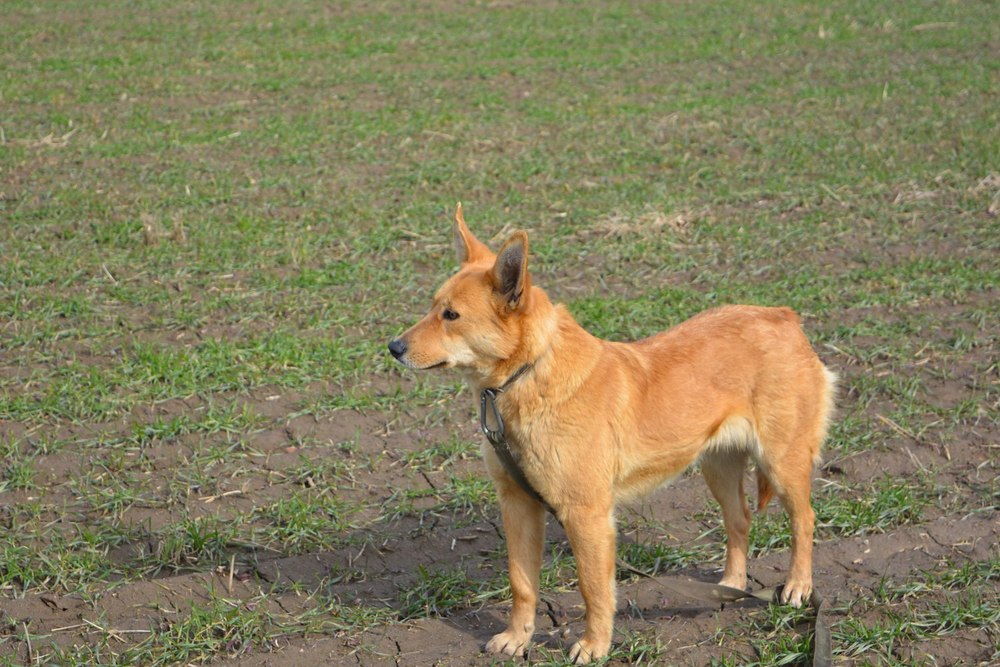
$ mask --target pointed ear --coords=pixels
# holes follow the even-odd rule
[[[523,302],[522,296],[530,287],[530,277],[527,270],[528,250],[528,237],[524,231],[517,231],[507,240],[498,253],[491,275],[494,287],[505,299],[509,308],[514,310]]]
[[[460,201],[456,208],[454,231],[454,241],[458,259],[461,264],[472,262],[492,255],[489,249],[470,232],[464,220]]]

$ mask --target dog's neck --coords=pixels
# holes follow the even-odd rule
[[[501,387],[521,369],[527,365],[528,369],[505,393],[519,402],[526,400],[541,400],[557,402],[573,394],[591,373],[601,354],[602,343],[579,325],[564,305],[551,303],[543,291],[535,286],[532,301],[533,313],[525,320],[532,324],[522,332],[520,343],[514,354],[498,363],[487,373],[477,378],[472,383],[477,395],[484,389]]]

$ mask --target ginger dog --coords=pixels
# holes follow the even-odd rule
[[[798,316],[788,308],[729,306],[712,309],[655,336],[633,343],[606,342],[587,333],[562,305],[553,305],[543,290],[533,285],[528,269],[528,236],[516,231],[495,254],[468,230],[459,204],[453,231],[461,267],[436,293],[430,313],[388,346],[394,357],[411,369],[456,368],[464,371],[474,389],[503,388],[495,403],[506,424],[506,438],[524,476],[553,509],[570,540],[586,610],[584,635],[571,647],[569,657],[579,665],[608,655],[615,611],[615,505],[651,491],[698,462],[712,494],[721,506],[727,538],[723,584],[744,590],[750,514],[744,492],[744,471],[749,459],[756,467],[759,509],[775,494],[789,514],[792,532],[791,563],[781,600],[799,607],[812,591],[812,548],[814,516],[810,501],[811,475],[832,414],[835,376],[824,367],[802,332]],[[487,642],[488,652],[520,656],[531,640],[535,625],[545,521],[544,505],[515,482],[491,447],[483,447],[486,466],[497,490],[508,547],[509,573],[513,602],[509,627]]]

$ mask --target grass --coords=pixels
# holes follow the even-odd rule
[[[296,492],[288,498],[282,498],[267,506],[259,507],[254,510],[254,518],[259,518],[264,526],[254,535],[261,544],[270,545],[286,553],[305,553],[318,550],[326,550],[339,543],[340,538],[350,527],[349,519],[350,510],[343,501],[328,493],[312,493]]]
[[[832,614],[843,615],[833,628],[833,654],[843,659],[853,658],[864,664],[934,664],[922,648],[929,642],[947,637],[957,632],[984,631],[987,637],[994,636],[1000,627],[1000,600],[995,592],[976,588],[962,590],[961,586],[990,580],[996,577],[997,564],[995,557],[985,563],[948,564],[939,570],[916,573],[919,583],[897,584],[884,580],[877,585],[873,598],[852,600],[845,608],[832,610]],[[809,664],[812,654],[811,631],[802,633],[802,627],[811,621],[809,610],[800,610],[778,605],[770,605],[751,616],[751,631],[758,639],[753,642],[756,660],[728,659],[713,661],[714,665],[746,664],[761,665]]]
[[[990,2],[891,4],[775,0],[761,4],[605,3],[493,6],[236,2],[184,5],[12,1],[5,5],[5,47],[0,60],[0,501],[0,597],[79,594],[100,610],[109,591],[237,566],[249,572],[260,559],[349,552],[363,560],[399,541],[492,534],[497,506],[476,454],[480,444],[468,394],[456,377],[406,373],[384,353],[384,343],[419,317],[439,281],[453,270],[448,217],[459,199],[475,232],[495,243],[516,227],[531,233],[533,277],[595,334],[619,340],[646,336],[710,306],[733,301],[789,305],[800,311],[818,351],[842,375],[841,408],[826,451],[832,487],[816,487],[817,539],[889,533],[945,515],[978,516],[996,509],[997,345],[1000,184],[994,8]],[[398,575],[392,602],[341,600],[315,592],[297,620],[276,616],[270,606],[299,593],[265,590],[258,601],[214,599],[188,616],[121,641],[95,627],[73,637],[35,627],[0,631],[0,660],[19,662],[48,655],[67,664],[196,663],[213,654],[242,657],[273,649],[276,636],[333,630],[356,639],[373,627],[493,602],[506,596],[505,583],[487,563],[503,559],[493,536],[459,566],[453,559]],[[863,618],[877,638],[893,633],[920,643],[975,627],[992,628],[989,566],[956,561],[943,567],[928,589],[892,594],[893,617]],[[703,541],[621,544],[619,555],[643,570],[659,571],[716,561],[722,554],[714,509]],[[780,662],[803,647],[770,621],[753,620],[746,627],[764,659]],[[662,660],[673,649],[630,629],[615,650],[617,662]],[[753,550],[760,555],[787,548],[787,527],[777,512],[754,519]],[[549,591],[573,584],[573,559],[562,543],[549,544],[543,578]],[[959,612],[938,606],[940,589],[966,588]],[[908,447],[918,465],[880,472]],[[843,627],[844,651],[861,644],[862,627]],[[113,630],[116,618],[93,621]]]
[[[951,635],[959,631],[984,630],[988,636],[995,635],[1000,626],[1000,605],[995,594],[976,590],[956,593],[945,598],[912,601],[880,611],[874,621],[870,618],[863,620],[852,616],[862,610],[853,608],[834,634],[834,641],[840,648],[839,653],[849,657],[863,657],[867,660],[894,662],[901,646],[918,646],[925,642]]]
[[[197,518],[185,518],[158,534],[155,549],[147,556],[148,566],[152,574],[157,574],[163,567],[175,571],[190,568],[198,569],[200,563],[216,564],[224,562],[238,538],[237,528],[233,523],[223,521],[211,516]]]
[[[845,497],[843,488],[832,485],[813,493],[813,505],[816,515],[815,540],[828,540],[890,532],[901,527],[919,524],[923,518],[923,511],[938,498],[935,489],[925,480],[912,480],[906,483],[884,475],[865,489],[858,485],[851,489],[851,495]],[[725,535],[718,506],[713,502],[708,510],[695,517],[711,527],[695,539],[681,544],[671,541],[621,541],[618,548],[618,558],[647,574],[665,574],[686,568],[699,567],[721,560],[724,556]],[[749,556],[753,558],[790,548],[791,538],[788,516],[780,507],[753,515],[749,537],[750,549]],[[619,577],[635,578],[625,571],[619,571]]]
[[[125,651],[115,651],[115,640],[120,640],[123,631],[93,623],[101,638],[87,647],[77,647],[69,651],[57,651],[45,658],[67,665],[121,665],[134,664],[157,665],[189,664],[204,662],[207,655],[221,655],[236,659],[256,648],[267,647],[291,630],[296,633],[301,628],[275,617],[261,601],[238,604],[217,597],[210,604],[203,606],[192,606],[185,616],[179,617],[165,632],[144,631],[140,633],[147,638]]]
[[[33,456],[22,451],[21,443],[11,438],[0,450],[0,458],[5,462],[0,477],[0,491],[8,489],[17,490],[26,490],[34,487],[35,470],[33,466]]]
[[[813,642],[812,637],[814,617],[812,610],[807,608],[797,609],[782,605],[773,604],[753,614],[750,621],[750,630],[755,638],[753,645],[755,659],[729,658],[712,661],[713,666],[721,667],[734,664],[762,667],[769,665],[811,664],[813,653]],[[733,630],[723,630],[722,634],[731,634]],[[805,627],[808,631],[802,632]]]
[[[722,542],[712,543],[700,541],[685,545],[680,545],[658,542],[647,542],[641,543],[623,542],[618,545],[618,557],[624,562],[646,574],[653,575],[676,571],[682,568],[702,565],[721,559],[724,555]],[[618,577],[633,577],[627,571],[619,570]]]
[[[474,599],[473,595],[476,588],[473,581],[462,567],[451,569],[442,569],[430,571],[422,565],[417,566],[417,582],[411,587],[400,592],[400,620],[408,620],[435,615],[446,615],[455,609],[468,606]]]

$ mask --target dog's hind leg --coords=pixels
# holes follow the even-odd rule
[[[815,516],[810,500],[813,469],[819,460],[822,443],[825,438],[834,406],[836,375],[818,363],[818,373],[810,379],[807,375],[801,375],[806,385],[793,397],[786,396],[782,411],[775,409],[770,419],[763,419],[758,422],[763,425],[760,435],[761,448],[755,454],[759,473],[764,475],[789,515],[792,541],[790,567],[781,597],[781,601],[797,607],[807,603],[812,592],[812,557]],[[773,394],[780,395],[786,390],[779,387]],[[772,401],[776,406],[782,403]]]
[[[789,516],[791,528],[791,557],[789,571],[781,596],[781,601],[797,607],[807,602],[812,591],[812,549],[815,517],[810,498],[814,448],[808,447],[813,443],[794,443],[784,450],[784,454],[779,461],[770,461],[761,468]]]
[[[500,502],[502,519],[508,549],[509,577],[513,600],[510,623],[505,631],[494,636],[486,645],[487,652],[518,656],[522,655],[534,632],[544,539],[545,511],[540,503],[529,496],[511,479],[503,472],[491,469]]]
[[[702,472],[710,490],[721,507],[727,538],[726,561],[721,584],[744,590],[747,582],[747,567],[748,539],[751,516],[744,492],[744,474],[747,458],[747,452],[736,450],[721,444],[720,448],[709,451],[700,460]]]
[[[803,483],[800,479],[793,483],[786,479],[787,484],[779,491],[779,498],[789,515],[792,531],[791,559],[789,573],[782,594],[782,601],[798,607],[807,602],[812,591],[812,552],[815,515],[810,503],[810,480],[808,476]]]

